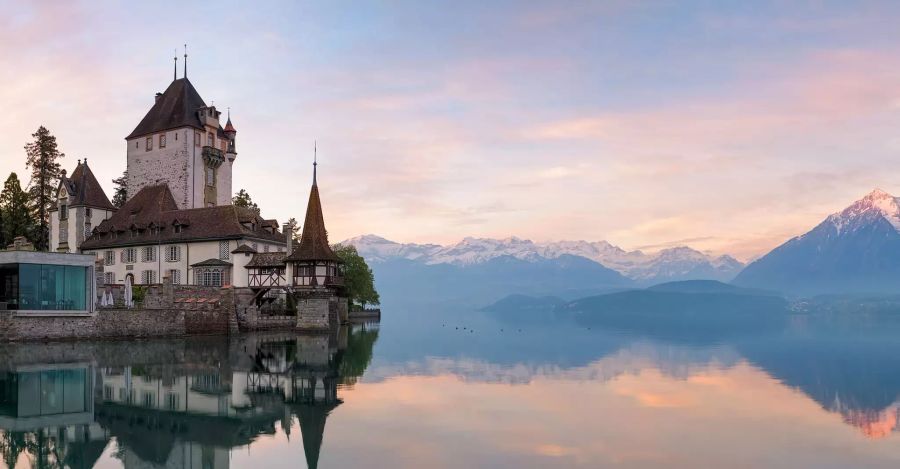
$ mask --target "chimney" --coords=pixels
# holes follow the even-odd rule
[[[291,223],[283,223],[283,232],[286,238],[286,251],[289,256],[292,252],[292,242],[293,244],[292,235],[293,233]]]
[[[159,100],[163,93],[159,92],[158,91],[155,95],[155,102],[157,102]]]

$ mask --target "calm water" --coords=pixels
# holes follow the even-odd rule
[[[539,320],[516,322],[445,305],[438,307],[388,305],[381,325],[357,325],[324,337],[261,333],[236,337],[134,342],[24,345],[0,348],[0,463],[20,467],[167,467],[171,468],[424,467],[887,467],[900,466],[900,339],[900,323],[892,315],[841,317],[790,316],[782,326],[759,331],[649,330],[607,330]]]

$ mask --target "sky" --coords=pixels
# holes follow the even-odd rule
[[[310,183],[313,142],[318,144],[320,190],[331,241],[371,232],[399,242],[453,243],[466,236],[555,240],[607,240],[626,249],[656,250],[678,244],[748,260],[807,230],[876,187],[900,196],[900,53],[900,2],[629,1],[277,2],[21,2],[0,0],[0,175],[24,171],[24,145],[40,124],[57,136],[69,172],[84,157],[107,190],[126,167],[126,137],[172,80],[173,56],[188,44],[188,76],[207,103],[230,109],[238,135],[233,189],[246,189],[270,219],[303,218]]]

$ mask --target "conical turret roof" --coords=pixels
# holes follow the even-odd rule
[[[335,254],[329,245],[317,183],[314,169],[314,178],[310,193],[304,224],[302,228],[300,243],[285,260],[290,261],[328,261],[341,262],[340,258]]]

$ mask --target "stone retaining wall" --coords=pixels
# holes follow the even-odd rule
[[[14,311],[0,311],[0,340],[9,341],[54,340],[100,338],[158,337],[185,335],[185,312],[175,310],[137,310],[103,309],[90,316],[40,316],[16,315]]]

